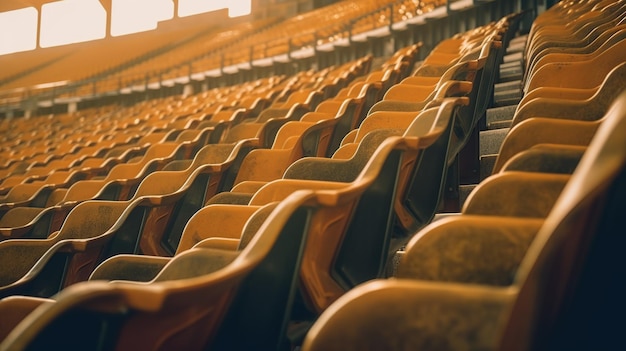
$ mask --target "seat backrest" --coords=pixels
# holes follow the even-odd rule
[[[123,201],[86,201],[79,204],[70,211],[61,228],[57,237],[59,240],[68,239],[83,239],[90,238],[104,233],[114,224],[125,209],[128,203]]]
[[[306,205],[312,196],[312,192],[300,191],[281,201],[246,247],[240,254],[224,267],[214,269],[215,250],[201,248],[194,248],[175,256],[152,282],[141,284],[118,281],[110,282],[90,281],[70,286],[55,297],[56,302],[41,305],[18,324],[0,345],[0,349],[39,349],[45,347],[80,349],[120,350],[143,349],[183,349],[187,350],[220,349],[223,344],[229,349],[250,349],[254,346],[263,349],[280,349],[277,345],[283,340],[296,291],[297,275],[306,237],[306,228],[311,211]]]
[[[141,158],[141,159],[136,162],[125,163],[114,166],[104,179],[109,180],[122,179],[136,177],[138,172],[142,170],[145,165],[156,159],[168,157],[173,157],[176,151],[180,148],[180,144],[170,142],[166,143],[160,143],[152,145]]]
[[[140,184],[133,198],[137,198],[141,196],[156,195],[164,195],[176,191],[183,185],[187,178],[194,170],[203,165],[212,164],[220,164],[227,160],[229,156],[235,147],[235,145],[229,144],[211,144],[205,146],[198,151],[191,163],[191,165],[184,170],[178,171],[157,171],[149,174]],[[180,175],[174,183],[169,176],[167,183],[161,182],[163,172],[176,172]]]
[[[401,180],[400,184],[407,187],[398,191],[404,196],[398,200],[403,209],[397,209],[399,223],[410,232],[414,232],[431,221],[437,211],[445,189],[445,183],[449,166],[466,142],[464,135],[459,135],[454,131],[463,123],[463,119],[469,117],[467,111],[471,115],[468,98],[450,98],[443,101],[437,112],[430,134],[438,135],[437,139],[421,152],[419,160],[410,171],[404,174],[405,179]],[[405,135],[424,134],[411,130],[416,127],[423,128],[415,123],[406,130]]]
[[[442,154],[442,164],[447,164],[446,151],[452,129],[454,118],[451,112],[457,104],[456,99],[450,99],[442,109],[440,118],[433,118],[428,128],[410,126],[404,136],[393,130],[378,130],[366,135],[361,146],[372,151],[358,153],[352,160],[304,159],[294,164],[291,169],[291,176],[300,171],[304,179],[325,181],[311,184],[324,189],[323,183],[331,181],[335,190],[318,190],[329,197],[325,208],[317,211],[311,226],[302,272],[303,296],[313,310],[320,312],[347,290],[365,281],[383,276],[389,248],[394,220],[394,207],[398,192],[406,188],[405,182],[413,180],[409,176],[424,149],[433,146],[440,138],[446,146],[445,150],[438,149]],[[257,193],[251,203],[259,200],[274,188],[280,186],[281,181],[269,183]],[[346,186],[337,188],[337,182],[345,182]],[[283,179],[285,185],[295,180]],[[308,183],[303,181],[300,187],[306,188]]]
[[[576,339],[576,333],[589,333],[588,327],[598,334],[598,329],[592,326],[598,320],[593,316],[603,314],[608,309],[623,307],[622,297],[615,297],[605,287],[624,274],[623,266],[610,263],[619,256],[625,240],[624,231],[625,223],[623,212],[626,195],[626,91],[618,98],[607,113],[607,119],[601,126],[529,249],[518,270],[515,283],[519,285],[519,293],[510,314],[510,318],[502,339],[501,350],[549,349],[553,345],[563,345]],[[593,302],[594,310],[584,307]],[[605,334],[614,341],[618,337]],[[592,340],[604,343],[599,337]]]
[[[581,88],[591,88],[599,85],[607,74],[611,70],[619,64],[623,62],[623,55],[626,45],[626,38],[602,51],[595,53],[592,59],[576,62],[570,62],[548,63],[529,73],[529,77],[524,86],[524,93],[528,93],[536,88],[544,86]],[[594,68],[593,73],[589,72],[591,67]]]
[[[572,101],[567,101],[567,89],[563,89],[564,95],[563,99],[547,97],[540,97],[541,89],[537,89],[527,95],[536,95],[534,99],[517,108],[510,126],[514,126],[526,119],[533,117],[542,116],[554,118],[562,118],[576,120],[596,120],[603,116],[611,104],[623,90],[623,83],[626,78],[626,62],[618,65],[607,74],[601,84],[595,89],[595,93],[586,99],[572,99]],[[557,107],[552,110],[547,110],[551,103]],[[583,89],[576,89],[577,92]]]

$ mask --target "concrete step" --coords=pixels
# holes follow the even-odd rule
[[[512,124],[512,119],[510,120],[505,120],[490,122],[487,123],[487,129],[489,130],[493,130],[506,128],[510,128]]]
[[[522,43],[520,42],[526,43],[527,41],[528,35],[524,34],[526,35],[521,35],[514,38],[510,40],[510,45],[514,44],[515,43]]]
[[[509,45],[506,49],[506,54],[520,53],[524,52],[524,51],[526,47],[526,41],[519,41],[515,42],[511,41]]]
[[[514,53],[508,54],[503,56],[503,63],[514,62],[521,62],[523,59],[523,53],[521,52],[516,52]]]
[[[523,69],[522,64],[520,61],[510,61],[512,62],[501,63],[499,67],[500,70],[517,68],[519,69]]]
[[[388,277],[392,277],[396,276],[397,270],[400,262],[406,251],[402,250],[397,250],[392,256],[386,267],[386,276]]]
[[[460,185],[459,188],[459,196],[460,208],[462,209],[468,197],[472,191],[476,188],[477,184],[470,184],[466,185]]]
[[[494,84],[494,93],[496,92],[509,91],[507,90],[519,89],[521,93],[521,81],[519,80],[514,80],[516,81],[503,82]]]
[[[522,97],[522,93],[520,89],[509,89],[511,90],[506,90],[494,92],[494,107],[499,107],[504,106],[515,105],[520,102]]]
[[[462,214],[460,213],[436,213],[432,221],[433,222],[446,218],[451,217],[458,216]]]
[[[479,137],[479,154],[480,156],[497,154],[504,139],[509,132],[509,128],[503,128],[505,129],[489,130],[481,131]]]
[[[492,175],[495,164],[497,158],[497,154],[492,154],[490,155],[484,155],[480,157],[481,171],[481,181],[482,181],[491,175]]]
[[[517,105],[510,105],[508,106],[504,106],[491,108],[487,109],[486,114],[486,122],[488,126],[493,123],[505,121],[509,121],[513,118]]]
[[[502,82],[508,82],[517,80],[521,81],[523,77],[523,70],[520,65],[520,67],[516,67],[500,69],[499,80],[500,84]]]

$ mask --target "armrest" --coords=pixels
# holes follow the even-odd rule
[[[117,255],[106,260],[97,267],[92,273],[88,280],[126,280],[146,282],[152,280],[171,259],[170,257],[164,257],[140,255]]]
[[[506,286],[512,283],[520,263],[525,255],[529,246],[543,223],[543,219],[525,219],[510,217],[499,217],[462,215],[443,219],[429,225],[419,232],[409,243],[398,267],[397,277],[426,280],[446,281]]]
[[[569,175],[559,174],[550,174],[530,172],[519,172],[511,171],[494,175],[486,179],[477,186],[468,197],[462,210],[463,214],[502,216],[546,218],[570,177]]]

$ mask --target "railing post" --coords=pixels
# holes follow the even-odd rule
[[[220,61],[220,72],[223,77],[224,74],[225,57],[225,56],[223,51],[222,50]]]
[[[347,32],[348,30],[348,36],[349,44],[351,45],[353,44],[352,37],[352,33],[353,21],[349,21],[347,25],[348,27]]]
[[[392,2],[388,7],[389,7],[389,24],[388,28],[390,33],[394,32],[393,31],[394,15],[394,7]]]
[[[288,49],[287,56],[290,61],[292,58],[292,57],[291,53],[293,48],[292,45],[292,39],[290,36],[288,39]]]

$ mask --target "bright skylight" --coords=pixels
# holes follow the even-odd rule
[[[251,0],[235,0],[227,1],[228,5],[223,4],[226,1],[212,0],[179,0],[178,16],[182,17],[228,8],[229,13],[229,17],[235,17],[247,15],[251,13]]]
[[[165,20],[172,19],[174,15],[174,4],[172,0],[112,0],[112,7],[111,36],[117,36],[157,29],[158,22]]]
[[[52,0],[42,5],[40,13],[36,8],[31,7],[5,12],[0,12],[0,55],[37,49],[37,33],[39,29],[39,46],[44,48],[106,38],[107,13],[99,0]],[[119,36],[156,29],[159,22],[172,19],[174,15],[175,5],[174,0],[111,0],[111,36]],[[183,17],[228,8],[229,17],[245,16],[251,14],[251,0],[232,0],[228,1],[214,0],[179,0],[177,12],[179,17]]]
[[[232,1],[232,3],[229,7],[229,17],[233,18],[234,17],[245,16],[251,14],[251,0],[235,0],[237,1]]]
[[[106,34],[107,13],[98,0],[64,0],[42,5],[40,36],[40,47],[49,47],[81,42],[104,38]]]
[[[37,40],[38,12],[33,6],[26,8],[0,13],[0,55],[17,52],[32,50],[36,48]]]

